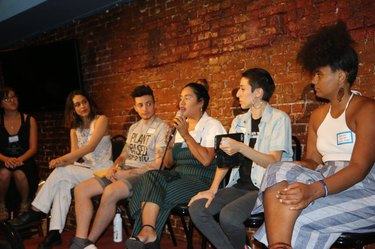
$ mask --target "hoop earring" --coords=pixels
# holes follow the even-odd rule
[[[340,102],[341,102],[344,95],[344,89],[345,88],[341,87],[338,92],[337,95],[337,101]]]

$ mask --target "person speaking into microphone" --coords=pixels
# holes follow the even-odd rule
[[[130,207],[131,215],[136,218],[140,215],[142,222],[136,222],[133,233],[133,237],[127,240],[126,245],[128,249],[141,248],[159,248],[158,242],[167,218],[171,209],[180,203],[188,202],[192,196],[209,187],[214,177],[216,167],[215,162],[214,139],[216,135],[227,133],[220,121],[209,116],[206,112],[210,98],[206,87],[200,84],[193,82],[184,86],[180,95],[179,106],[180,112],[174,117],[171,132],[176,129],[176,135],[172,137],[167,149],[163,164],[166,168],[175,167],[171,170],[157,171],[150,171],[144,174],[139,184],[135,190],[133,197],[130,202]]]
[[[175,121],[176,118],[181,117],[185,119],[186,121],[186,118],[184,116],[182,111],[180,110],[179,109],[176,113],[174,120],[173,118],[173,123],[172,127],[169,132],[168,135],[169,136],[168,145],[170,144],[174,145],[173,144],[171,140],[176,134],[177,130],[177,128],[176,127],[178,123],[175,123],[178,121]]]

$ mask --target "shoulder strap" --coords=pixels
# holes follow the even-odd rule
[[[26,121],[24,117],[25,114],[21,112],[20,111],[21,125],[22,125],[28,122],[30,119],[29,115],[26,114]]]

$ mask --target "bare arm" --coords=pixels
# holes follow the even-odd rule
[[[296,163],[304,167],[312,169],[315,169],[318,165],[323,163],[322,160],[322,156],[319,152],[317,148],[317,130],[324,118],[326,114],[326,112],[325,108],[320,108],[316,110],[318,111],[313,112],[310,118],[308,126],[308,130],[307,147],[305,158],[303,161],[297,162]]]
[[[17,158],[22,163],[28,159],[32,157],[37,153],[38,141],[38,136],[37,125],[36,120],[32,117],[30,117],[30,128],[29,133],[30,131],[29,142],[29,148],[24,154]]]
[[[215,156],[215,153],[214,148],[209,148],[201,146],[200,144],[195,141],[193,137],[188,133],[183,136],[183,137],[189,149],[193,155],[199,162],[205,166],[210,166]]]
[[[78,140],[75,133],[75,129],[71,129],[70,133],[71,141],[71,152],[50,162],[50,168],[53,168],[57,166],[64,166],[70,164],[75,161],[87,154],[93,152],[103,137],[107,134],[108,130],[108,119],[105,115],[101,115],[96,122],[93,134],[87,144],[80,148],[78,148]]]
[[[364,179],[370,171],[375,161],[375,155],[374,151],[375,145],[375,100],[367,100],[357,108],[353,118],[355,127],[354,131],[356,134],[356,140],[349,165],[340,171],[326,179],[326,183],[330,194],[338,193],[347,189]]]
[[[179,133],[181,135],[189,149],[193,155],[202,165],[206,166],[210,166],[215,156],[214,148],[205,147],[196,142],[193,137],[189,134],[188,130],[188,126],[187,122],[185,118],[181,116],[174,117],[175,126]],[[173,166],[174,162],[172,151],[172,147],[170,147],[166,153],[164,164],[168,167]],[[174,144],[174,137],[170,143],[170,145]]]
[[[150,170],[157,170],[160,168],[162,161],[161,163],[163,152],[164,152],[164,148],[158,147],[156,149],[155,161],[147,164],[144,166],[129,170],[129,173],[132,174],[140,175]]]
[[[333,194],[341,192],[351,187],[365,178],[372,168],[375,161],[375,154],[373,151],[375,144],[375,126],[371,125],[375,123],[375,101],[369,99],[361,103],[357,103],[356,110],[350,118],[348,124],[351,130],[356,133],[356,140],[349,165],[336,173],[325,179],[328,190],[328,194]],[[282,199],[283,204],[291,205],[291,209],[301,209],[306,207],[311,202],[319,198],[324,196],[325,192],[320,181],[309,185],[295,182],[291,184],[280,193],[279,199]]]
[[[194,201],[201,199],[207,199],[207,201],[205,205],[206,208],[210,205],[212,201],[215,197],[215,195],[217,192],[219,188],[220,184],[225,176],[229,169],[230,168],[216,168],[215,176],[210,188],[208,190],[200,192],[191,198],[191,199],[188,204],[189,207]]]

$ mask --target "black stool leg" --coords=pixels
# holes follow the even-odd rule
[[[168,218],[166,222],[166,224],[168,231],[169,231],[172,242],[175,247],[177,246],[177,243],[174,233],[171,222],[170,223],[170,218]]]

